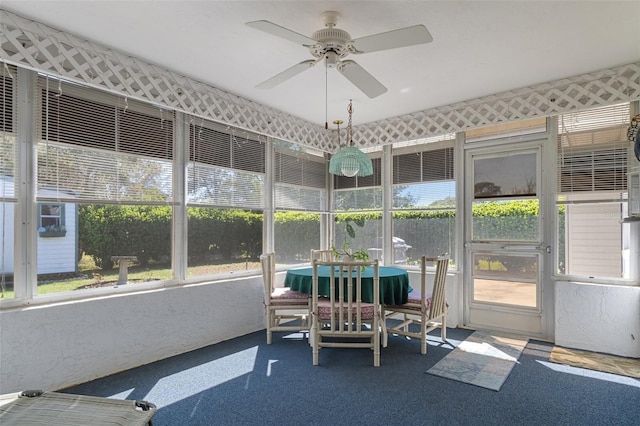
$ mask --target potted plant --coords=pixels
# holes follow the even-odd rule
[[[369,260],[369,256],[368,252],[363,249],[358,249],[360,250],[354,251],[348,247],[350,246],[346,240],[343,245],[343,249],[341,251],[334,246],[331,247],[331,249],[335,258],[346,258],[350,261],[365,261]]]
[[[51,225],[44,227],[40,227],[38,230],[40,237],[45,238],[60,237],[64,237],[66,234],[66,228],[62,225]]]

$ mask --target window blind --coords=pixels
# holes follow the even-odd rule
[[[321,211],[325,210],[327,164],[324,156],[310,154],[302,151],[301,147],[296,146],[297,149],[288,149],[275,146],[274,158],[275,206],[278,209],[306,211]]]
[[[17,74],[16,67],[3,64],[2,71],[0,71],[0,129],[3,134],[8,133],[13,133],[14,129],[14,116],[15,112],[14,95],[14,79]]]
[[[3,64],[0,74],[0,183],[2,186],[0,189],[0,198],[4,201],[16,201],[15,168],[16,150],[15,133],[14,135],[15,123],[15,77],[17,74],[16,67]]]
[[[174,116],[173,112],[118,96],[43,76],[39,80],[40,97],[38,107],[40,119],[35,133],[39,134],[37,172],[39,189],[49,189],[38,192],[56,195],[38,196],[38,200],[83,201],[101,203],[148,204],[172,202],[173,150]]]
[[[629,109],[629,103],[597,108],[580,112],[558,116],[558,193],[564,200],[568,194],[592,192],[625,192],[627,188],[627,167],[629,143],[626,137],[626,132],[630,118]]]
[[[455,208],[454,147],[450,147],[427,150],[398,154],[393,156],[393,208],[397,209],[418,208]]]
[[[490,126],[472,129],[465,131],[465,143],[477,142],[494,139],[515,137],[546,132],[546,117],[533,118],[535,119],[522,120],[494,125]]]
[[[334,176],[334,208],[336,211],[359,210],[380,210],[382,207],[382,158],[372,158],[373,174],[369,176],[359,177]]]
[[[431,150],[393,156],[393,183],[395,184],[450,180],[454,179],[454,151],[453,147]]]
[[[382,174],[382,169],[381,158],[372,158],[373,174],[369,176],[359,177],[360,176],[350,177],[335,175],[334,178],[334,189],[341,190],[339,189],[360,188],[367,188],[380,186],[382,182],[381,178]]]
[[[192,206],[209,206],[259,209],[264,207],[265,144],[258,136],[241,130],[223,126],[204,119],[199,125],[191,123],[189,133],[189,162],[187,170],[187,202]]]

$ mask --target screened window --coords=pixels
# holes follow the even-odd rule
[[[191,123],[189,131],[189,147],[187,173],[187,276],[193,277],[214,275],[260,269],[259,257],[262,252],[264,195],[265,175],[265,141],[256,135],[204,120],[197,124]]]
[[[308,262],[311,249],[319,249],[321,244],[321,216],[326,213],[327,207],[326,201],[327,163],[323,154],[298,145],[275,141],[274,146],[274,202],[276,210],[274,217],[274,246],[278,264],[292,264]]]
[[[287,210],[310,211],[320,212],[326,210],[326,187],[327,163],[322,153],[314,153],[300,146],[286,148],[276,144],[274,148],[274,164],[275,202],[276,209]]]
[[[337,212],[351,210],[380,210],[382,207],[382,160],[379,158],[372,158],[373,172],[372,176],[358,177],[350,177],[334,175],[334,210]]]
[[[72,291],[80,288],[113,287],[118,278],[117,264],[111,259],[115,256],[135,256],[139,260],[129,268],[130,283],[172,279],[173,275],[171,262],[172,242],[173,162],[174,115],[171,111],[107,93],[41,75],[38,82],[37,110],[39,116],[34,133],[39,137],[37,144],[37,174],[40,229],[45,229],[38,241],[38,294]],[[89,277],[73,281],[55,279],[59,274]],[[67,238],[44,238],[63,235]]]
[[[558,116],[558,184],[556,201],[558,220],[558,272],[562,274],[596,278],[626,279],[630,277],[630,225],[622,222],[628,213],[627,168],[629,145],[626,135],[629,121],[629,104],[621,104]]]
[[[188,204],[195,205],[225,207],[239,207],[263,209],[264,197],[265,144],[258,136],[245,133],[239,134],[215,123],[205,121],[200,124],[190,126],[189,142],[188,187]]]
[[[16,160],[16,140],[14,132],[15,126],[15,85],[16,67],[4,64],[0,72],[0,235],[2,239],[2,245],[0,251],[0,297],[4,299],[14,298],[13,286],[7,285],[7,277],[13,275],[14,269],[13,243],[14,239],[14,222],[16,202],[15,168]]]
[[[416,264],[421,255],[432,256],[454,253],[455,229],[456,189],[454,167],[454,149],[451,142],[443,143],[428,143],[395,150],[393,157],[393,242],[394,263]]]

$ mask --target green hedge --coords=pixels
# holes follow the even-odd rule
[[[170,261],[172,236],[172,212],[169,206],[152,206],[79,205],[79,242],[81,252],[92,257],[100,268],[113,268],[110,258],[114,255],[135,255],[143,266],[153,262],[165,263]],[[188,251],[190,263],[204,262],[213,259],[231,260],[241,258],[258,259],[262,251],[263,212],[224,209],[190,208],[188,212]],[[406,256],[416,258],[421,255],[453,254],[455,247],[455,210],[442,210],[438,211],[394,212],[394,236],[404,239],[411,247]],[[522,239],[535,238],[538,212],[538,200],[522,200],[509,202],[490,202],[473,206],[474,234],[496,238],[518,236]],[[305,260],[311,248],[318,248],[320,239],[319,213],[278,212],[274,215],[275,249],[285,262]],[[345,237],[353,249],[380,247],[381,213],[362,213],[351,212],[336,215],[336,244],[340,246]],[[348,237],[347,224],[354,229],[356,238]]]

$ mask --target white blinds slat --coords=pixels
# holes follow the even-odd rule
[[[188,184],[188,203],[194,205],[203,205],[223,207],[239,207],[257,209],[264,208],[264,175],[250,172],[223,168],[197,163],[191,163],[188,168],[187,174]]]
[[[284,185],[285,184],[275,184],[275,202],[276,208],[285,210],[308,211],[320,212],[323,211],[325,190],[323,190],[300,187]]]
[[[559,201],[564,199],[560,194],[567,194],[577,192],[625,192],[627,188],[627,165],[629,143],[626,137],[626,131],[630,118],[629,103],[588,110],[559,116],[558,121],[558,187]]]
[[[52,197],[58,200],[76,201],[81,200],[94,202],[119,203],[169,203],[172,199],[172,163],[168,161],[132,155],[97,151],[69,145],[40,142],[38,146],[38,188],[48,188],[47,195],[39,195],[39,199]]]

